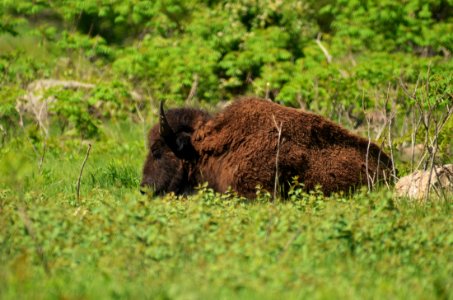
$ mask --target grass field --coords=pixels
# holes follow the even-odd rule
[[[191,299],[295,299],[316,298],[379,299],[388,298],[411,299],[453,299],[453,233],[452,202],[434,202],[419,204],[396,198],[384,188],[369,194],[364,190],[352,196],[334,196],[326,198],[317,193],[304,194],[296,190],[290,200],[271,202],[264,192],[254,201],[236,197],[232,194],[219,195],[204,187],[195,195],[182,199],[171,195],[157,199],[149,199],[139,194],[140,169],[145,155],[142,125],[125,122],[104,126],[102,139],[94,143],[82,177],[79,202],[76,197],[76,184],[88,145],[62,137],[48,140],[46,154],[39,170],[41,158],[34,153],[30,141],[19,135],[0,150],[1,179],[0,194],[0,299],[83,299],[124,298]]]

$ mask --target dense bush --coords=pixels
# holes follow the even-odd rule
[[[357,96],[377,84],[395,83],[400,74],[414,84],[419,73],[425,71],[430,60],[426,57],[449,57],[453,49],[452,3],[448,1],[312,1],[285,3],[266,0],[222,1],[186,1],[165,0],[161,1],[124,1],[113,3],[109,1],[79,1],[53,2],[5,1],[1,8],[4,31],[23,35],[30,31],[25,28],[33,28],[32,32],[45,44],[55,40],[61,53],[77,53],[92,61],[101,60],[105,63],[113,63],[115,76],[133,81],[136,86],[149,88],[153,96],[181,101],[187,98],[194,81],[198,81],[198,99],[215,102],[243,93],[264,94],[267,88],[271,90],[270,96],[297,107],[299,98],[310,100],[319,95],[326,98],[338,97],[341,102],[351,102],[354,106]],[[314,40],[322,33],[323,42],[333,58],[333,63],[329,65]],[[332,79],[351,93],[345,95],[329,89]],[[444,64],[441,58],[432,61],[434,73],[435,66]]]

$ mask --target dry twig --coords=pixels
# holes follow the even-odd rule
[[[266,84],[265,98],[266,100],[270,100],[269,96],[270,92],[270,84],[268,81]]]
[[[421,91],[418,90],[420,80],[420,76],[412,93],[409,92],[400,78],[400,85],[405,95],[414,101],[414,108],[412,111],[412,123],[413,127],[411,135],[411,145],[412,149],[411,158],[411,172],[419,168],[423,163],[423,170],[428,171],[429,173],[424,196],[425,200],[428,200],[430,187],[432,183],[432,176],[434,172],[439,180],[439,176],[436,171],[436,159],[439,149],[439,134],[446,123],[453,113],[453,107],[447,106],[447,110],[440,115],[437,113],[439,108],[437,100],[434,104],[429,98],[430,92],[430,84],[429,79],[425,82],[421,84]],[[418,162],[416,167],[414,169],[415,161],[415,148],[417,136],[421,127],[424,132],[424,138],[423,145],[425,150]],[[428,68],[427,77],[429,78],[430,68]],[[421,180],[419,184],[423,184]]]
[[[397,180],[397,174],[395,165],[394,161],[393,144],[391,131],[392,129],[392,122],[395,116],[394,108],[395,106],[394,101],[391,102],[390,115],[388,116],[386,112],[386,123],[388,123],[388,140],[390,151],[390,156],[392,164],[392,171],[393,179]],[[390,95],[389,97],[390,91],[390,83],[388,86],[386,101],[384,108],[385,110],[390,97]]]
[[[142,128],[144,141],[144,146],[146,152],[147,149],[147,136],[146,127],[146,123],[145,119],[140,111],[140,110],[136,103],[135,106],[135,107],[137,111],[137,114],[142,124]]]
[[[276,128],[278,133],[277,148],[276,158],[275,169],[275,175],[274,188],[273,199],[276,199],[277,193],[278,185],[279,167],[278,169],[279,161],[279,156],[281,140],[282,128],[283,123],[281,121],[279,126],[278,124],[277,126],[277,122],[274,115],[272,115],[274,124]]]
[[[195,96],[197,92],[198,88],[199,80],[199,76],[198,74],[194,74],[193,77],[193,82],[189,93],[187,99],[186,97],[186,102],[187,102],[193,99]]]
[[[367,135],[368,141],[366,154],[366,158],[365,166],[366,170],[367,184],[368,192],[370,192],[372,187],[371,177],[369,173],[369,153],[371,144],[370,127],[370,120],[368,116],[367,116],[365,112],[364,99],[364,90],[362,93],[362,109],[365,115],[365,117],[367,124]]]
[[[80,171],[77,183],[77,201],[79,201],[80,197],[80,189],[81,179],[84,168],[89,156],[90,152],[92,146],[91,143],[87,145],[89,146],[88,147],[87,152]]]
[[[46,152],[47,148],[47,144],[45,140],[43,146],[43,150],[40,160],[38,167],[40,173],[42,170],[43,165]]]
[[[327,50],[323,45],[321,42],[321,39],[322,33],[318,33],[317,37],[315,41],[320,49],[321,49],[323,53],[326,58],[327,62],[330,64],[332,61],[332,57]]]

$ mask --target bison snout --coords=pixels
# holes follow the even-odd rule
[[[145,182],[142,182],[140,185],[140,193],[143,195],[147,195],[151,197],[154,197],[158,195],[163,195],[162,190],[158,190],[154,184],[150,184]]]
[[[149,193],[151,189],[151,185],[146,183],[147,182],[142,182],[140,185],[140,192],[142,195],[149,194]]]

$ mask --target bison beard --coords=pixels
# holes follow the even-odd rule
[[[142,187],[149,187],[157,194],[172,192],[179,194],[190,194],[198,184],[207,182],[210,187],[219,192],[224,192],[230,187],[240,195],[252,198],[256,195],[257,185],[268,191],[273,191],[276,172],[276,153],[279,146],[278,169],[278,179],[284,197],[288,186],[296,175],[307,191],[319,185],[325,195],[340,191],[349,192],[359,186],[389,177],[392,161],[377,145],[349,132],[340,126],[318,115],[286,107],[261,99],[248,97],[237,100],[223,111],[212,117],[204,111],[193,109],[172,109],[165,114],[161,106],[160,123],[152,128],[149,134],[149,152],[143,171]],[[280,141],[276,124],[282,124]]]

